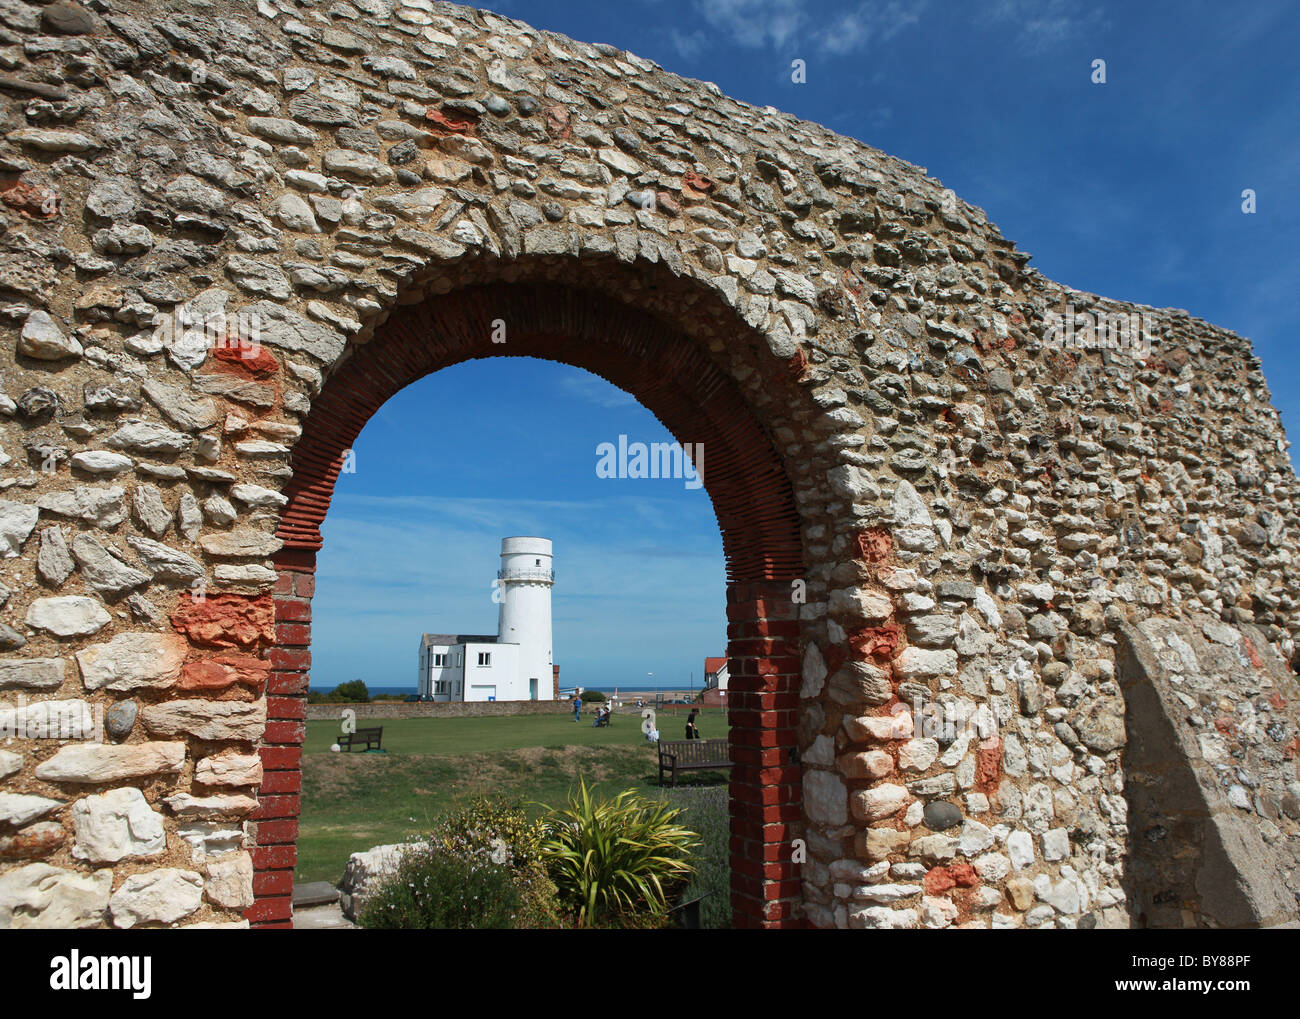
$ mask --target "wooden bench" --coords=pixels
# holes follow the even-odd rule
[[[665,771],[671,772],[672,782],[675,786],[678,771],[701,770],[719,770],[731,767],[729,739],[662,741],[658,744],[659,764],[659,786],[663,785]]]
[[[381,749],[383,726],[370,728],[360,728],[351,733],[341,733],[337,740],[341,750],[348,751],[360,743],[364,743],[364,750]]]

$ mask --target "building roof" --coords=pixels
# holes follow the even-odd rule
[[[424,647],[435,646],[447,646],[470,643],[476,644],[483,643],[498,643],[498,635],[437,634],[425,633],[422,638]]]
[[[727,667],[728,657],[706,657],[705,664],[705,675],[718,673],[722,668]]]

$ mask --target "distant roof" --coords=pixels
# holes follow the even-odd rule
[[[705,670],[706,674],[715,674],[728,664],[728,657],[706,657],[705,664]]]
[[[423,635],[423,646],[448,645],[471,643],[498,643],[498,635],[434,634],[427,633]]]

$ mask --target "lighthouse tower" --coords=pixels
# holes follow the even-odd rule
[[[498,641],[518,644],[518,687],[521,699],[553,700],[551,589],[554,583],[552,540],[538,537],[507,537],[502,540],[501,555]]]

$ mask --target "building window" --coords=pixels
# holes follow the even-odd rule
[[[478,666],[491,666],[491,654],[488,652],[478,652]]]
[[[447,664],[447,654],[433,654],[433,666],[436,668],[444,668]]]
[[[448,693],[448,683],[445,681],[438,681],[435,685],[435,694],[444,695]]]

